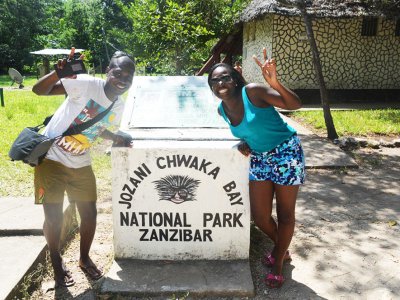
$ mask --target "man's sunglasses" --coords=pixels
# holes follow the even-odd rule
[[[228,83],[233,81],[232,77],[229,75],[224,75],[224,76],[212,78],[210,80],[212,86],[214,86],[218,84],[220,82],[224,83]]]

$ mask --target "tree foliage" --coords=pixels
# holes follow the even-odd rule
[[[32,63],[33,57],[28,53],[36,48],[40,43],[40,39],[36,38],[46,32],[46,26],[49,19],[49,13],[51,10],[53,2],[55,3],[59,1],[31,0],[1,0],[0,5],[0,70],[6,71],[10,67],[16,68],[22,70],[24,65]]]
[[[57,33],[57,38],[59,46],[63,48],[68,48],[73,47],[87,49],[90,53],[90,57],[93,63],[97,65],[104,61],[107,63],[104,53],[103,29],[105,25],[105,6],[103,0],[66,0],[64,3],[64,16],[59,21],[59,29]]]
[[[90,50],[92,59],[97,64],[102,60],[106,66],[108,62],[104,46],[103,31],[104,27],[112,27],[114,19],[109,17],[110,22],[106,23],[106,16],[111,17],[114,9],[119,9],[113,1],[97,0],[5,0],[0,2],[0,13],[2,17],[0,21],[0,70],[6,71],[10,66],[21,70],[24,65],[32,65],[34,60],[39,58],[28,53],[32,51],[47,48],[69,48],[73,46]]]
[[[250,0],[85,0],[1,0],[0,5],[0,67],[4,71],[11,66],[21,70],[24,65],[31,65],[35,57],[28,52],[45,48],[68,48],[72,46],[90,50],[90,59],[97,65],[102,64],[104,69],[111,55],[116,49],[123,50],[134,55],[140,64],[151,63],[158,71],[168,74],[193,74],[195,68],[199,68],[209,55],[211,48],[219,37],[230,31],[240,11]]]
[[[236,1],[218,0],[214,1],[198,0],[137,0],[127,5],[120,4],[123,13],[132,26],[132,32],[125,36],[124,44],[131,45],[131,51],[142,61],[153,65],[164,73],[178,75],[193,74],[195,68],[200,66],[207,57],[214,41],[224,33],[229,32],[239,12],[246,1]]]

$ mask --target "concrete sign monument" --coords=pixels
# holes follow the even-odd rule
[[[115,261],[102,288],[104,293],[124,293],[154,295],[169,292],[188,292],[194,295],[220,294],[225,295],[251,295],[253,291],[249,267],[250,215],[248,188],[248,160],[235,149],[238,142],[230,133],[226,125],[217,114],[218,103],[209,90],[206,77],[136,77],[129,93],[120,129],[134,137],[133,148],[112,148],[112,156],[114,241]],[[171,272],[175,272],[183,278],[166,279]],[[122,278],[130,278],[125,287]],[[143,278],[152,278],[153,285]],[[218,283],[222,278],[224,283]]]
[[[120,149],[113,153],[113,166],[116,171],[117,181],[113,187],[113,205],[115,258],[158,259],[247,259],[249,248],[249,219],[248,196],[246,183],[247,165],[245,160],[234,152],[221,149],[164,149],[146,147],[127,152]]]

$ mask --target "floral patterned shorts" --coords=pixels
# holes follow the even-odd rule
[[[250,161],[249,180],[258,181],[268,181],[268,180],[281,185],[299,185],[305,183],[305,160],[304,155],[300,141],[296,134],[291,137],[280,144],[275,148],[266,152],[260,152],[252,151]]]

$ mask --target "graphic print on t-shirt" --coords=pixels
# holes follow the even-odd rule
[[[56,145],[63,150],[71,155],[80,155],[84,154],[101,132],[103,128],[107,128],[112,121],[115,117],[114,113],[110,112],[102,119],[79,134],[64,137],[56,141]],[[90,120],[106,109],[91,99],[87,103],[81,112],[74,120],[70,126],[75,126],[81,124]]]

